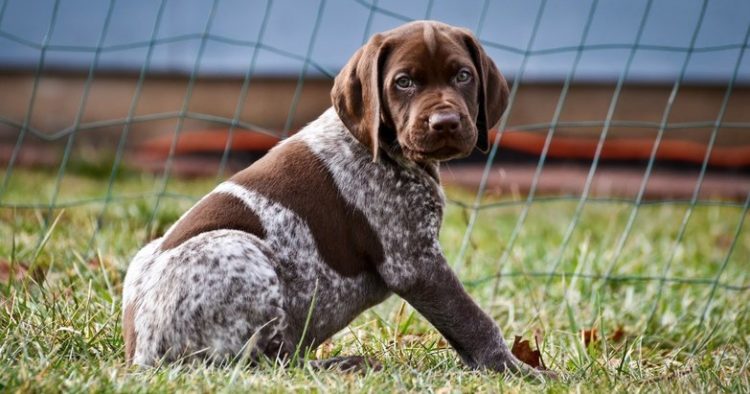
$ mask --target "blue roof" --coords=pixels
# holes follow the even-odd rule
[[[150,71],[240,76],[251,70],[255,75],[276,76],[333,76],[371,33],[389,29],[412,19],[434,19],[469,28],[477,33],[488,52],[506,75],[513,78],[521,72],[525,53],[531,53],[523,71],[524,80],[564,80],[575,67],[574,80],[591,82],[616,80],[622,73],[635,43],[649,0],[610,1],[606,0],[545,1],[541,0],[433,0],[334,0],[308,1],[290,0],[256,1],[234,0],[165,0],[160,19],[161,2],[154,0],[95,1],[89,0],[6,0],[0,6],[0,69],[34,69],[43,57],[45,68],[88,70],[100,48],[97,70],[138,72],[146,62],[149,46],[153,48],[148,66]],[[696,0],[654,0],[645,19],[640,40],[627,75],[629,81],[648,82],[671,82],[681,74],[693,41],[693,50],[685,67],[684,80],[699,83],[722,83],[731,78],[746,42],[750,25],[750,0],[706,1]],[[750,82],[750,56],[742,56],[738,77],[743,82]]]

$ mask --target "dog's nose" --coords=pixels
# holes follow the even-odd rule
[[[437,112],[430,115],[429,120],[429,125],[431,130],[437,132],[451,132],[455,131],[459,128],[460,122],[460,118],[458,114],[453,112]]]

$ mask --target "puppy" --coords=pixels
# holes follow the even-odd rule
[[[484,152],[488,147],[488,128],[497,123],[506,107],[508,91],[506,82],[471,32],[436,22],[418,21],[374,36],[353,56],[334,81],[332,107],[298,133],[280,143],[259,161],[222,183],[184,214],[164,235],[145,246],[132,260],[125,279],[123,299],[123,327],[127,361],[141,365],[194,357],[227,360],[240,354],[286,361],[299,349],[313,349],[352,321],[356,316],[395,293],[407,301],[435,326],[469,367],[536,374],[511,355],[495,322],[469,297],[443,256],[438,238],[445,203],[438,176],[438,162],[468,155],[476,147]],[[357,367],[367,360],[355,356],[315,362],[322,367]]]

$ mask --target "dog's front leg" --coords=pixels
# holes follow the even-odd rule
[[[425,317],[447,340],[458,353],[465,363],[474,368],[486,368],[498,371],[509,371],[538,377],[539,373],[521,362],[510,352],[496,324],[469,296],[442,256],[437,256],[435,261],[415,265],[416,270],[407,270],[416,273],[407,280],[402,276],[384,278],[386,283],[394,285],[391,290],[403,298]],[[395,270],[386,270],[383,275],[388,277],[388,272],[399,272]]]

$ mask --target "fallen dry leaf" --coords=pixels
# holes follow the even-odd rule
[[[98,270],[100,265],[100,260],[97,258],[92,258],[88,260],[87,265],[89,268],[93,269]]]
[[[622,326],[618,326],[617,328],[612,334],[609,339],[613,342],[618,342],[622,341],[625,337],[626,334],[624,329]]]
[[[539,370],[547,370],[547,368],[543,361],[541,354],[539,350],[532,350],[528,340],[522,340],[521,336],[516,335],[511,350],[512,354],[516,356],[518,359],[532,367]],[[538,339],[534,338],[537,343],[537,349],[538,347]]]
[[[8,260],[0,259],[0,282],[7,283],[12,280],[16,282],[22,281],[28,277],[39,283],[45,280],[46,270],[39,266],[32,267],[31,271],[29,271],[29,264],[22,262],[18,262],[12,263]]]
[[[589,329],[582,329],[580,332],[581,340],[587,348],[590,345],[599,341],[599,336],[597,328],[593,328]],[[622,326],[618,326],[612,334],[608,338],[609,341],[614,342],[621,342],[625,338],[626,334],[625,330]]]
[[[598,341],[598,331],[596,328],[592,328],[588,330],[581,330],[580,335],[585,347],[588,347],[590,344]]]
[[[0,260],[0,282],[6,283],[10,281],[11,277],[12,277],[14,281],[19,281],[23,280],[26,275],[27,269],[23,264],[19,263],[11,264],[11,262],[6,260]]]

